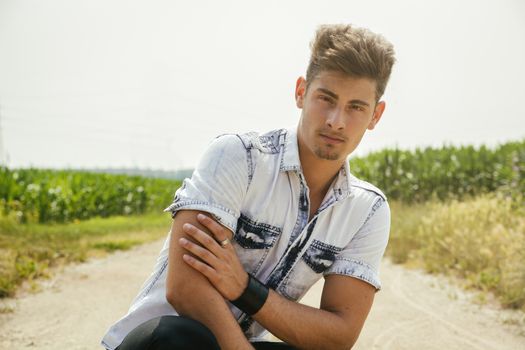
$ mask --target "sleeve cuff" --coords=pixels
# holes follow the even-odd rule
[[[211,203],[203,201],[193,200],[187,200],[183,201],[178,201],[173,203],[163,211],[166,212],[171,212],[172,219],[179,210],[197,210],[207,212],[211,214],[215,220],[224,226],[229,229],[234,233],[236,232],[237,218],[232,211],[227,208]]]
[[[378,273],[373,267],[366,263],[362,261],[353,259],[348,259],[342,258],[340,259],[336,259],[330,268],[326,270],[323,274],[325,276],[332,274],[336,274],[348,276],[356,278],[368,283],[375,287],[377,292],[381,289],[381,284]]]

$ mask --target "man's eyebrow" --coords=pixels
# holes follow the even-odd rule
[[[331,91],[327,89],[323,88],[317,88],[318,91],[323,92],[323,93],[332,97],[337,100],[339,98],[338,95]]]
[[[331,91],[327,89],[323,88],[317,88],[317,90],[327,95],[328,95],[337,100],[339,97],[338,95]],[[349,104],[355,104],[364,106],[368,107],[371,105],[367,102],[359,99],[355,99],[350,101],[349,100]]]
[[[348,102],[351,104],[355,104],[369,107],[371,105],[365,101],[357,99],[355,99]]]

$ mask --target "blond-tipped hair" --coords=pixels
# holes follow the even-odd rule
[[[306,75],[307,87],[321,71],[337,71],[352,77],[369,78],[376,82],[376,99],[380,99],[384,92],[395,61],[393,45],[382,36],[374,33],[367,29],[338,24],[339,25],[323,25],[319,27],[311,44],[311,56]]]

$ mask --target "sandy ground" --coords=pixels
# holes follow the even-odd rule
[[[99,345],[100,338],[111,323],[125,313],[129,304],[145,278],[150,272],[162,243],[158,241],[126,252],[119,252],[106,258],[65,268],[53,280],[45,281],[39,293],[22,295],[15,299],[3,300],[0,306],[13,308],[12,312],[0,314],[0,349],[103,349]],[[489,305],[479,306],[471,301],[472,297],[438,278],[392,264],[385,260],[381,272],[384,288],[377,296],[373,308],[363,331],[354,349],[445,349],[449,350],[460,349],[525,349],[525,329],[514,321],[523,317],[522,313],[503,311]],[[322,286],[320,281],[303,300],[303,303],[318,307]]]

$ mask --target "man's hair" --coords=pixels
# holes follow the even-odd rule
[[[321,71],[336,71],[352,77],[373,79],[376,83],[376,100],[380,99],[384,92],[391,73],[392,67],[395,61],[393,45],[382,36],[374,33],[367,29],[338,24],[340,25],[323,25],[318,28],[314,39],[311,43],[311,56],[306,75],[307,87]]]

